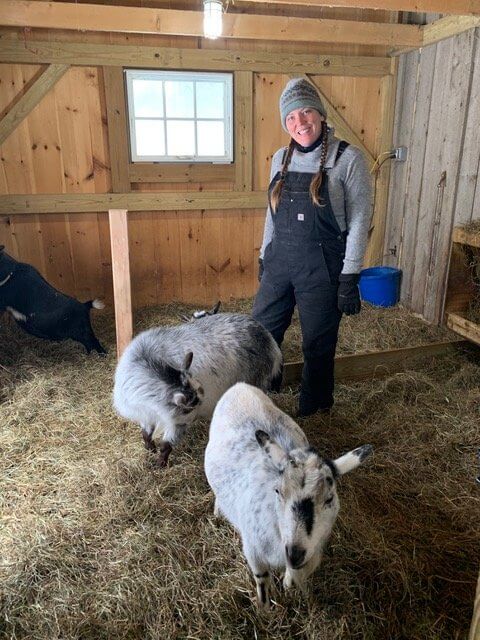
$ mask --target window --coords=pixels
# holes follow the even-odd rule
[[[232,74],[127,70],[126,74],[130,133],[131,158],[133,162],[208,162],[229,163],[233,161],[232,100],[233,85]]]

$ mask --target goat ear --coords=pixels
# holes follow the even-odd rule
[[[193,352],[189,351],[190,352],[187,352],[184,358],[183,366],[183,370],[186,371],[188,371],[191,365],[193,358]]]
[[[183,393],[179,392],[175,392],[173,395],[173,403],[177,406],[185,405],[186,403],[186,397]]]
[[[255,433],[256,440],[266,456],[273,464],[278,471],[283,472],[288,462],[288,457],[285,451],[273,440],[270,437],[267,433],[261,430],[257,430]]]
[[[190,322],[191,318],[191,317],[184,314],[180,314],[180,319],[185,322]]]
[[[337,469],[339,475],[343,475],[355,469],[363,463],[373,452],[373,447],[370,445],[364,445],[345,454],[334,461],[335,468]]]
[[[207,312],[209,316],[210,315],[214,315],[218,313],[221,303],[221,301],[218,301],[216,304],[211,310]]]

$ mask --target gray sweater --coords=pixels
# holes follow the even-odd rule
[[[372,211],[372,198],[371,179],[365,159],[360,149],[351,145],[346,148],[336,165],[334,164],[340,140],[334,137],[333,129],[329,129],[329,145],[325,168],[328,174],[329,195],[335,217],[341,230],[347,231],[346,250],[342,273],[346,274],[359,273],[363,263]],[[305,153],[294,150],[288,169],[289,171],[309,173],[317,173],[320,163],[321,145],[311,152]],[[268,207],[266,218],[263,240],[260,253],[262,259],[266,247],[272,240],[274,232],[272,213]],[[284,146],[273,155],[270,179],[281,169],[285,148]]]

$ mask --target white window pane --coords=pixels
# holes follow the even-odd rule
[[[136,139],[136,152],[138,156],[154,156],[165,155],[164,124],[162,120],[137,120],[135,123]]]
[[[197,123],[197,130],[198,152],[198,156],[225,156],[224,124],[223,121],[205,121]]]
[[[163,117],[162,81],[133,79],[134,108],[135,117]]]
[[[167,117],[186,118],[190,118],[194,117],[194,93],[193,82],[177,81],[165,81],[166,109]]]
[[[167,155],[172,156],[191,156],[195,155],[194,122],[192,121],[167,121]]]
[[[197,113],[197,117],[202,118],[224,118],[224,87],[223,83],[217,82],[197,82],[196,87]]]

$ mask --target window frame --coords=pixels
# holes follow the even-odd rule
[[[159,70],[125,69],[125,80],[127,95],[127,119],[129,127],[129,146],[130,162],[134,164],[170,163],[215,164],[229,165],[234,163],[234,74],[226,72],[182,71]],[[162,120],[166,131],[166,124],[168,120],[179,121],[184,120],[193,121],[196,135],[196,122],[217,120],[221,118],[196,118],[196,102],[194,93],[194,118],[167,118],[165,112],[163,118],[145,117],[135,118],[133,94],[133,80],[138,79],[157,80],[161,81],[176,80],[180,78],[186,82],[193,82],[195,92],[195,81],[208,80],[223,81],[225,104],[224,125],[224,138],[226,152],[224,156],[197,156],[193,155],[171,156],[141,156],[136,153],[136,133],[135,124],[137,120]]]

